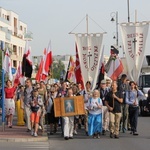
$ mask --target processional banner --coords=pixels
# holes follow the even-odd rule
[[[81,71],[83,79],[84,87],[87,81],[91,81],[92,85],[92,91],[95,88],[97,80],[98,75],[100,70],[99,69],[101,65],[100,62],[102,55],[102,46],[103,34],[75,34],[75,40],[76,42],[79,59]]]
[[[139,77],[142,65],[144,59],[145,51],[146,41],[149,27],[149,23],[147,22],[143,22],[139,23],[122,23],[121,26],[121,31],[123,43],[124,52],[125,52],[127,66],[128,72],[130,79],[136,82],[137,82]]]

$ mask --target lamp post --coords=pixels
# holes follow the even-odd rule
[[[111,20],[112,22],[116,21],[116,37],[115,36],[112,38],[116,38],[116,46],[118,47],[118,12],[113,12],[109,15],[111,16]]]
[[[127,4],[128,16],[128,22],[130,22],[130,13],[129,4],[129,0],[127,0]]]

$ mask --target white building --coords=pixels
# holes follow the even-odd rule
[[[11,52],[12,67],[16,69],[18,68],[18,66],[22,61],[22,57],[24,53],[25,43],[24,36],[26,32],[27,34],[27,25],[23,22],[19,20],[19,15],[14,12],[9,10],[5,10],[5,9],[0,7],[0,39],[1,49],[3,46],[1,45],[4,45],[4,49],[5,51],[8,47]]]

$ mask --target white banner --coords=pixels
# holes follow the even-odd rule
[[[97,75],[98,77],[99,71],[100,61],[102,56],[102,52],[101,47],[102,49],[102,44],[103,34],[76,34],[75,37],[76,42],[78,51],[79,59],[81,70],[82,75],[83,79],[84,87],[87,81],[91,81],[92,85],[92,91],[95,88],[97,80]]]
[[[145,50],[146,41],[148,32],[149,24],[145,22],[141,23],[133,23],[121,24],[121,32],[122,36],[123,44],[124,49],[126,58],[128,73],[129,77],[134,81],[137,82],[139,77],[143,61],[144,60]]]

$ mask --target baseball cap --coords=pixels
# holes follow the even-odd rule
[[[102,84],[106,84],[106,80],[102,80],[101,83]]]

